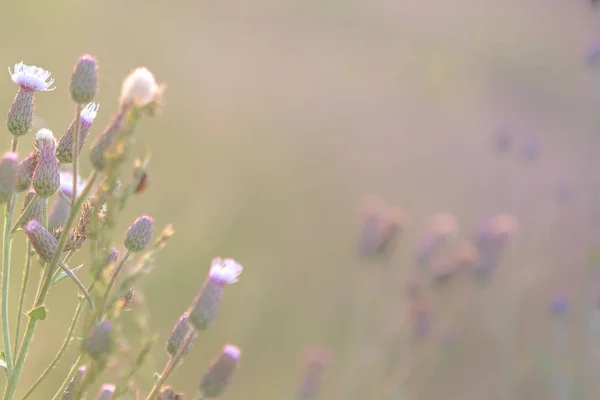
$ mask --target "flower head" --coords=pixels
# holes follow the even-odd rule
[[[39,156],[38,163],[35,169],[32,180],[32,184],[37,193],[43,198],[47,198],[53,195],[58,189],[60,185],[59,168],[59,164],[56,155],[56,142],[52,132],[47,129],[42,129],[37,132],[35,144]]]
[[[72,73],[70,84],[71,98],[76,102],[80,104],[84,104],[92,100],[97,92],[98,84],[97,61],[92,55],[83,55],[78,61]]]
[[[228,344],[224,346],[219,356],[214,360],[202,379],[200,388],[204,397],[209,398],[218,397],[227,389],[238,366],[241,355],[241,350],[236,346]]]
[[[143,107],[156,100],[157,95],[159,95],[161,91],[160,85],[158,85],[154,76],[146,67],[141,67],[136,69],[127,76],[123,82],[121,90],[121,105],[127,105],[132,103],[139,107]]]
[[[82,125],[91,126],[97,114],[99,108],[99,104],[91,102],[84,107],[81,113],[81,121]]]
[[[21,62],[14,65],[14,72],[8,69],[11,76],[12,80],[22,88],[33,91],[50,91],[56,89],[53,87],[54,79],[50,78],[51,74],[50,72],[38,67],[26,65],[22,62]]]
[[[216,281],[223,284],[231,284],[237,282],[238,278],[244,268],[238,263],[234,260],[230,258],[224,259],[216,258],[212,260],[211,266],[209,272],[209,279]]]

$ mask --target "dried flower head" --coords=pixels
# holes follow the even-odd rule
[[[56,156],[56,143],[53,135],[51,131],[47,129],[40,129],[36,135],[36,148],[39,155],[39,160],[32,179],[32,185],[38,195],[43,198],[47,198],[53,195],[58,189],[60,185],[60,180],[59,165]]]
[[[80,132],[78,144],[78,155],[80,154],[89,134],[90,127],[91,127],[99,109],[99,105],[95,103],[89,103],[82,111],[80,117]],[[58,142],[57,151],[57,157],[61,163],[72,163],[73,153],[73,139],[76,128],[76,120],[74,119]]]
[[[31,186],[33,174],[37,166],[39,157],[37,152],[32,152],[29,156],[22,160],[18,165],[16,174],[17,176],[17,183],[16,188],[19,192],[28,190]]]
[[[16,153],[12,152],[8,152],[4,154],[0,160],[0,204],[4,203],[8,203],[16,189],[17,181],[17,177],[18,157]]]
[[[168,354],[173,357],[180,351],[181,347],[184,343],[187,335],[190,331],[191,327],[189,323],[189,315],[186,311],[180,317],[176,323],[167,341],[166,348]],[[182,355],[184,356],[188,354],[192,347],[194,339],[192,340],[188,346],[184,349]]]
[[[208,370],[203,377],[200,387],[201,392],[205,398],[212,398],[220,396],[224,392],[231,382],[233,375],[238,366],[241,355],[241,351],[237,346],[231,345],[225,345],[222,350],[220,355],[214,360]]]
[[[102,320],[92,328],[88,336],[84,341],[83,348],[88,355],[97,360],[105,357],[111,353],[114,343],[114,327],[112,322],[108,320]]]
[[[95,400],[111,400],[115,398],[116,386],[113,384],[104,384],[100,389],[98,393],[95,398]]]
[[[71,77],[70,86],[71,97],[76,103],[83,104],[92,101],[97,92],[98,86],[97,61],[92,55],[83,55],[78,61],[74,69]]]
[[[143,107],[157,100],[157,98],[161,93],[161,86],[157,84],[155,77],[146,67],[140,67],[131,72],[125,79],[123,82],[121,90],[121,106],[132,104],[138,107]]]
[[[242,266],[232,259],[227,259],[215,258],[212,261],[208,276],[201,291],[198,293],[189,312],[189,320],[192,326],[197,330],[202,330],[206,329],[210,326],[217,316],[223,290],[225,285],[237,282],[239,276],[243,270]]]
[[[50,91],[56,89],[53,87],[54,79],[50,78],[51,74],[50,72],[38,67],[26,65],[22,62],[21,62],[14,65],[14,72],[9,69],[8,68],[12,81],[22,88],[32,91]]]
[[[25,225],[24,229],[25,233],[29,239],[33,247],[41,259],[45,262],[50,262],[55,254],[57,246],[57,239],[49,232],[44,228],[38,220],[31,220]]]
[[[151,217],[144,215],[135,220],[133,224],[129,227],[124,240],[124,244],[127,250],[134,253],[144,250],[150,241],[152,234],[154,225],[154,221]]]

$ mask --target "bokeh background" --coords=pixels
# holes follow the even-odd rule
[[[37,127],[49,127],[59,137],[75,115],[67,91],[73,63],[85,52],[97,56],[101,65],[100,110],[91,134],[99,134],[116,109],[121,79],[136,66],[147,66],[168,88],[161,116],[143,121],[139,135],[139,149],[151,149],[150,186],[142,196],[136,197],[122,219],[123,229],[141,213],[155,216],[159,227],[172,222],[177,233],[156,261],[153,273],[143,281],[152,329],[161,335],[151,360],[139,380],[147,386],[168,359],[162,347],[176,319],[186,309],[201,286],[212,256],[232,256],[246,267],[239,283],[227,288],[218,322],[197,341],[193,352],[169,383],[192,398],[207,364],[225,342],[243,348],[243,362],[225,399],[288,399],[296,397],[306,347],[326,347],[333,353],[320,392],[321,399],[381,399],[390,382],[379,367],[392,348],[377,339],[386,326],[411,322],[405,291],[415,272],[416,247],[432,213],[453,213],[461,225],[457,240],[470,238],[481,220],[502,211],[517,215],[521,228],[501,266],[484,286],[475,282],[433,294],[430,337],[404,347],[432,349],[423,363],[409,350],[399,363],[410,375],[390,398],[407,399],[592,399],[600,395],[596,377],[600,360],[600,337],[595,335],[594,270],[586,267],[594,239],[594,195],[597,181],[600,119],[600,76],[589,53],[600,40],[600,13],[586,1],[457,0],[453,1],[340,0],[170,1],[0,0],[0,66],[22,61],[49,69],[56,79],[56,91],[36,95]],[[385,265],[366,263],[357,257],[361,203],[371,194],[403,209],[409,219],[393,254]],[[58,349],[75,307],[76,290],[67,282],[49,295],[50,319],[40,324],[23,379],[22,390],[39,375]],[[48,399],[62,380],[76,354],[76,343],[33,398]],[[0,109],[8,110],[16,90],[7,72],[0,81]],[[551,314],[550,303],[557,293],[567,299],[568,311],[560,320]],[[508,132],[514,141],[510,152],[500,155],[495,145],[497,132]],[[21,256],[14,256],[11,302],[16,305]],[[523,159],[524,146],[533,141],[540,146],[540,155],[530,163]],[[478,290],[457,314],[453,311],[466,290]],[[571,194],[567,202],[556,202],[556,190],[568,187]],[[440,340],[447,335],[445,321],[452,321],[452,338]],[[356,324],[364,329],[363,339],[356,341]],[[16,240],[15,251],[23,254],[23,239]],[[86,173],[91,169],[86,159],[81,169]],[[0,142],[8,148],[9,133]]]

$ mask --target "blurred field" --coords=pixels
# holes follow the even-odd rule
[[[408,399],[504,399],[506,342],[516,301],[519,311],[516,399],[559,399],[538,358],[556,348],[548,303],[557,290],[574,300],[567,318],[568,361],[564,365],[582,391],[577,399],[596,399],[600,389],[594,379],[600,360],[600,337],[590,335],[587,327],[592,301],[593,274],[584,267],[591,238],[591,197],[597,186],[600,115],[600,72],[586,65],[585,51],[600,39],[600,14],[585,1],[529,0],[395,1],[391,0],[206,2],[184,1],[0,1],[0,66],[22,61],[49,69],[56,79],[57,92],[36,95],[36,115],[59,136],[74,116],[67,89],[72,66],[82,53],[96,54],[101,64],[100,110],[91,135],[99,133],[116,107],[121,79],[133,68],[144,64],[169,86],[162,116],[143,122],[139,143],[152,150],[151,187],[128,209],[124,227],[142,212],[154,216],[160,226],[173,222],[177,234],[158,258],[154,273],[144,282],[153,327],[161,336],[145,380],[149,383],[153,372],[161,370],[168,357],[161,347],[178,316],[185,310],[202,283],[212,256],[233,256],[246,267],[239,283],[227,289],[218,323],[198,340],[194,352],[169,383],[192,398],[206,364],[226,341],[243,348],[243,363],[225,399],[293,399],[301,370],[303,348],[311,344],[331,347],[334,357],[323,383],[322,399],[347,399],[348,377],[358,356],[362,364],[357,376],[373,378],[373,390],[356,398],[379,399],[383,379],[377,374],[378,352],[371,345],[353,346],[354,307],[357,297],[380,267],[362,264],[357,257],[358,211],[364,197],[373,193],[408,212],[410,222],[385,270],[388,288],[377,287],[373,314],[399,324],[406,316],[404,286],[414,270],[416,245],[431,213],[450,212],[459,218],[462,238],[469,238],[481,219],[501,211],[518,215],[523,228],[506,261],[461,316],[456,344],[440,350],[441,361],[429,369],[407,359],[402,363],[415,373],[407,385]],[[40,325],[23,381],[34,381],[56,352],[74,310],[75,289],[68,282],[49,296],[50,320]],[[503,128],[515,133],[515,151],[503,157],[494,150],[494,133]],[[70,365],[66,356],[34,398],[45,399],[55,390]],[[528,137],[540,139],[541,157],[527,165],[519,154]],[[16,89],[7,72],[0,81],[0,110],[8,110]],[[553,199],[556,185],[567,180],[573,187],[573,198],[560,208]],[[438,294],[440,307],[460,299],[462,289]],[[20,268],[13,265],[12,287],[19,286]],[[376,341],[380,325],[371,325],[367,336]],[[450,315],[441,311],[433,315],[433,325]],[[7,148],[10,138],[8,132],[0,142]],[[22,252],[23,240],[16,240],[15,249]],[[16,305],[15,288],[10,299]]]

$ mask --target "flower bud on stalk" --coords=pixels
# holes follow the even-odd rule
[[[116,386],[112,384],[104,384],[101,388],[97,395],[96,394],[95,400],[111,400],[115,398],[114,395],[115,397]]]
[[[167,341],[166,349],[168,354],[173,357],[178,353],[185,341],[187,335],[190,330],[189,319],[189,314],[186,312],[179,318],[174,327]],[[193,344],[194,338],[183,351],[182,356],[185,357],[189,352]]]
[[[50,263],[56,251],[58,242],[56,238],[42,226],[38,220],[31,220],[25,225],[24,230],[32,245],[42,261]]]
[[[47,129],[42,129],[36,133],[36,147],[39,154],[39,159],[38,164],[34,172],[32,185],[38,195],[44,199],[48,198],[54,194],[58,189],[60,185],[60,178],[59,165],[56,156],[56,143],[53,135],[51,131]]]
[[[134,222],[129,228],[124,239],[124,244],[127,250],[133,253],[139,252],[145,249],[149,243],[151,238],[154,225],[154,220],[148,216],[142,216],[137,219]]]
[[[241,355],[241,351],[237,346],[231,345],[225,345],[222,350],[220,355],[215,359],[202,379],[200,388],[201,392],[205,398],[212,398],[217,397],[223,393],[226,390],[230,383],[234,373],[238,366]]]
[[[198,331],[207,329],[212,323],[217,315],[223,290],[226,285],[237,282],[239,276],[243,270],[242,266],[232,259],[227,259],[215,258],[212,261],[209,273],[202,289],[197,295],[189,312],[189,317],[191,325]]]
[[[60,162],[64,164],[72,163],[73,157],[73,139],[76,127],[76,120],[74,119],[58,142],[57,151],[57,157]],[[78,155],[79,155],[86,141],[91,127],[99,109],[99,105],[95,103],[89,103],[82,111],[80,117],[80,132],[78,144]]]
[[[14,65],[14,71],[9,70],[13,82],[19,85],[19,90],[9,110],[7,118],[7,126],[10,133],[15,136],[21,136],[26,134],[30,130],[33,123],[34,111],[34,93],[37,91],[49,91],[54,90],[53,84],[54,79],[50,78],[51,73],[39,67],[26,65],[22,62]]]
[[[72,73],[70,84],[70,91],[72,100],[79,104],[83,104],[88,103],[93,100],[97,92],[98,86],[97,61],[92,55],[83,55],[78,61]]]
[[[35,202],[32,206],[27,212],[22,221],[22,228],[29,222],[33,220],[41,221],[42,217],[42,199],[38,196],[34,200]],[[25,212],[31,201],[36,194],[32,188],[26,195],[24,202],[23,208],[21,212]]]
[[[27,157],[21,161],[17,167],[17,180],[16,189],[20,192],[28,190],[31,186],[33,174],[37,166],[39,157],[37,152],[33,152]]]

